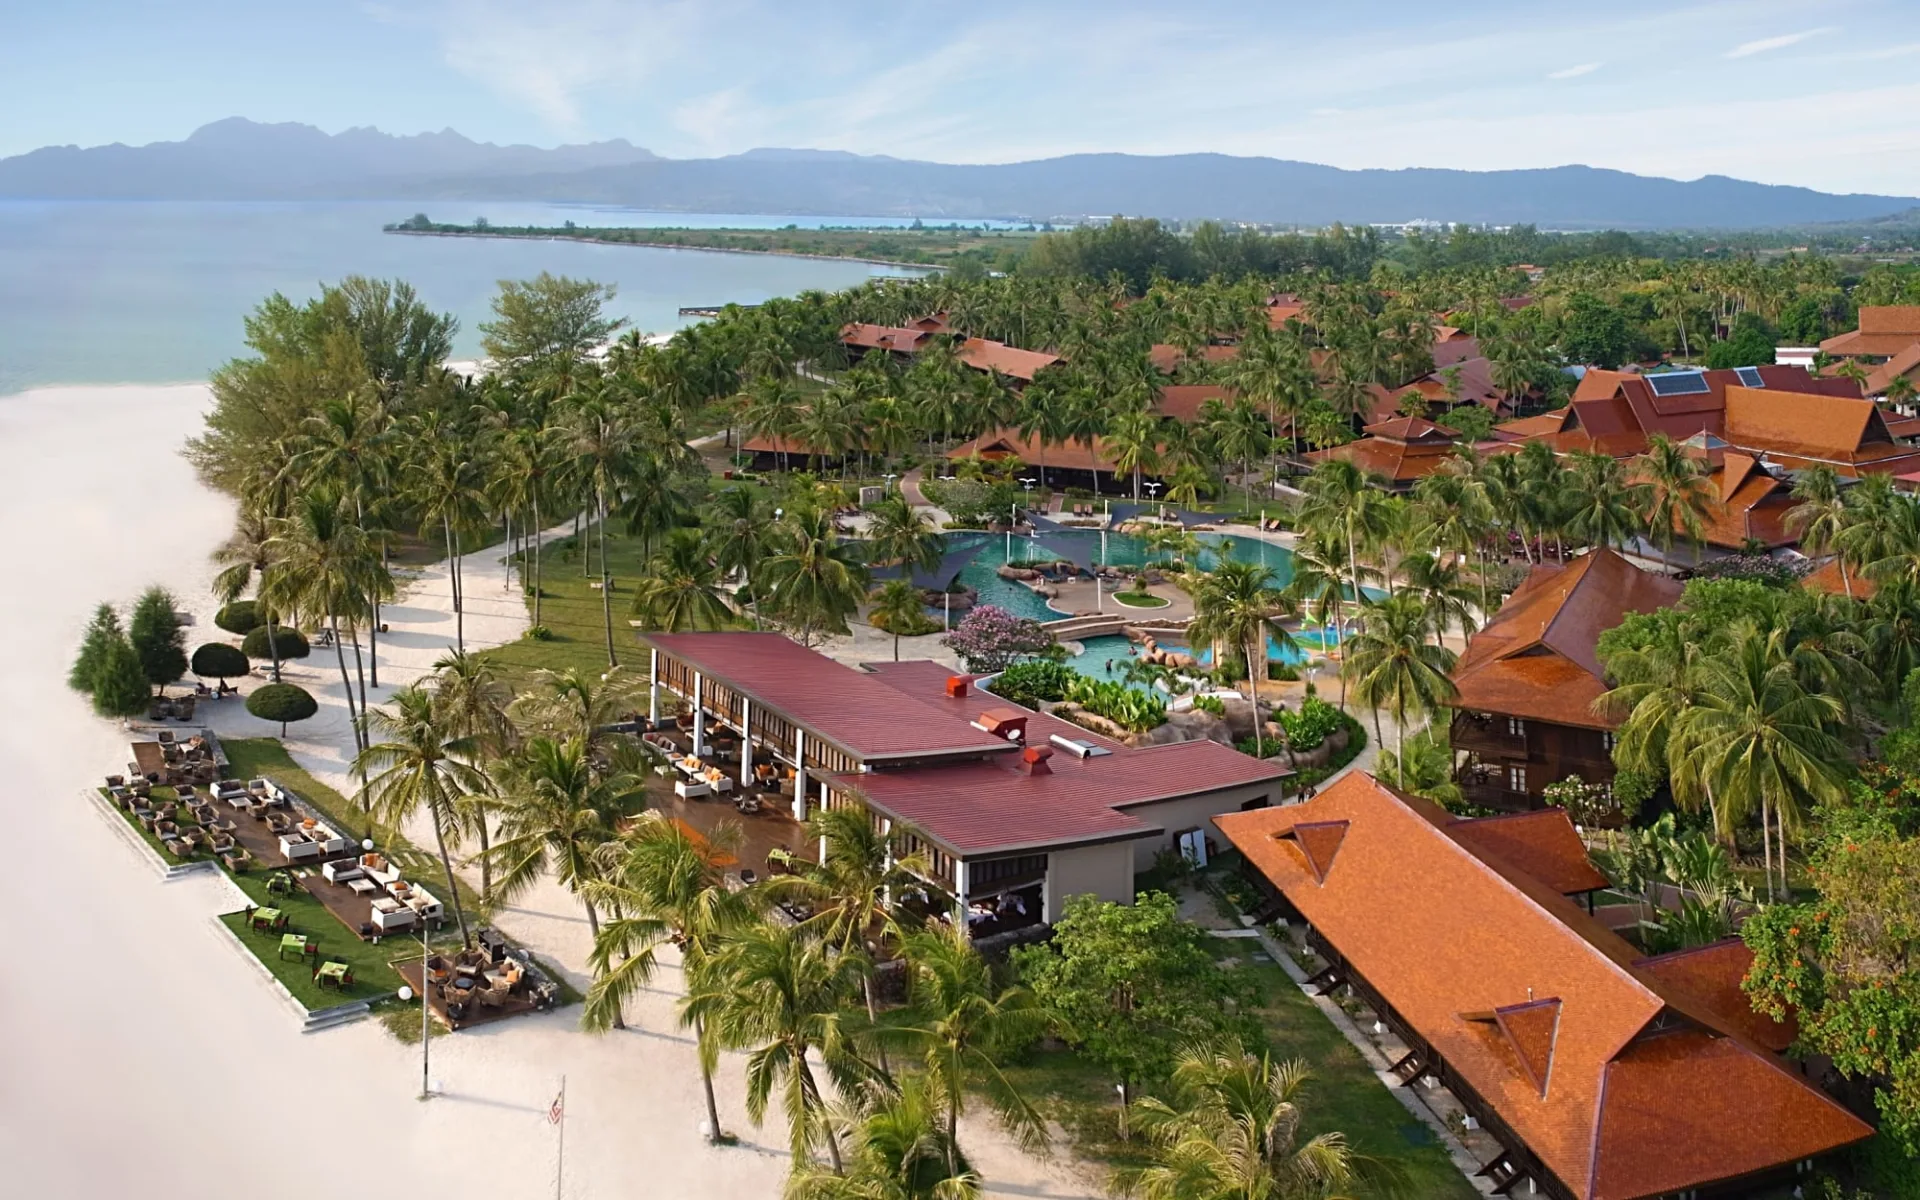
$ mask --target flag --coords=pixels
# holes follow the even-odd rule
[[[564,1113],[563,1103],[564,1097],[564,1092],[556,1094],[549,1108],[547,1115],[550,1124],[559,1125],[563,1119]]]

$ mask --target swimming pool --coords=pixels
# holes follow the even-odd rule
[[[982,604],[992,604],[1020,616],[1046,622],[1064,619],[1064,615],[1048,607],[1044,600],[1020,582],[1000,578],[995,569],[1003,565],[1057,561],[1061,557],[1033,539],[1016,536],[1011,539],[1011,554],[1004,534],[958,533],[948,535],[950,548],[957,549],[976,542],[980,552],[960,571],[960,582],[976,591]],[[1196,534],[1202,546],[1198,566],[1209,571],[1221,560],[1223,546],[1227,558],[1264,565],[1271,571],[1270,586],[1283,588],[1291,577],[1291,551],[1260,539],[1209,533]],[[1144,539],[1133,535],[1086,530],[1049,534],[1048,539],[1070,547],[1082,560],[1124,568],[1144,566],[1159,557],[1149,550]]]

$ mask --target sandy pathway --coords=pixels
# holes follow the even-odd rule
[[[0,628],[9,634],[0,687],[14,708],[0,728],[0,753],[8,765],[11,861],[0,875],[0,908],[9,918],[8,964],[0,973],[0,1142],[10,1192],[67,1196],[332,1197],[346,1189],[444,1187],[455,1167],[497,1195],[545,1195],[553,1188],[553,1132],[542,1113],[562,1072],[569,1078],[568,1196],[775,1197],[787,1168],[779,1124],[755,1132],[743,1116],[738,1059],[724,1063],[719,1082],[724,1121],[751,1144],[740,1149],[709,1149],[696,1132],[701,1109],[693,1050],[673,1023],[674,972],[630,1014],[634,1030],[594,1039],[577,1031],[577,1008],[435,1040],[433,1072],[445,1096],[417,1103],[419,1056],[370,1022],[305,1037],[246,962],[211,930],[210,915],[235,907],[230,886],[210,878],[163,886],[74,792],[125,761],[125,736],[64,687],[66,664],[92,606],[103,598],[124,605],[152,581],[173,587],[211,635],[207,554],[230,527],[230,504],[200,487],[175,451],[207,402],[203,387],[59,388],[0,398],[0,514],[19,577],[0,591]],[[382,643],[382,696],[424,671],[453,639],[445,571],[428,571],[387,615],[396,634]],[[972,1128],[967,1140],[996,1195],[1082,1197],[1097,1193],[1060,1164],[1028,1161],[995,1130]],[[324,709],[289,741],[304,766],[343,785],[348,734],[333,664],[316,653],[292,677],[320,697]],[[503,915],[501,925],[574,973],[584,964],[585,925],[572,898],[549,886]],[[508,640],[525,624],[524,608],[502,587],[498,551],[474,556],[468,567],[468,646]],[[235,733],[272,733],[234,705],[217,707],[216,725]]]

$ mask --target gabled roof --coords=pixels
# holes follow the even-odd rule
[[[1920,338],[1913,344],[1873,369],[1862,383],[1864,394],[1871,396],[1883,395],[1896,377],[1904,376],[1912,377],[1916,383],[1920,383]]]
[[[1217,399],[1231,407],[1233,393],[1221,385],[1204,384],[1200,385],[1168,385],[1161,388],[1157,396],[1156,411],[1160,416],[1173,419],[1185,424],[1197,423],[1202,406],[1209,400]]]
[[[1572,895],[1607,888],[1610,880],[1593,865],[1567,811],[1560,808],[1545,808],[1524,812],[1455,820],[1448,827],[1454,838],[1485,860],[1500,860],[1522,870],[1560,895]]]
[[[1869,438],[1883,442],[1891,439],[1873,401],[1830,396],[1817,405],[1796,394],[1741,387],[1728,388],[1725,406],[1724,437],[1738,446],[1845,461],[1855,457]]]
[[[1741,986],[1754,961],[1753,953],[1739,937],[1731,937],[1708,945],[1639,959],[1635,965],[1671,989],[1684,992],[1721,1015],[1746,1038],[1778,1054],[1788,1049],[1798,1036],[1797,1022],[1791,1017],[1782,1022],[1754,1009]]]
[[[844,345],[866,349],[875,349],[906,354],[915,353],[922,349],[935,331],[854,323],[843,328],[841,336]]]
[[[1588,728],[1611,729],[1615,724],[1591,712],[1591,704],[1607,689],[1596,645],[1601,633],[1618,625],[1628,613],[1646,612],[1677,603],[1682,589],[1678,582],[1638,569],[1610,549],[1599,548],[1563,566],[1536,566],[1485,627],[1472,636],[1451,677],[1457,690],[1456,707]]]
[[[1043,444],[1039,438],[1024,435],[1013,429],[997,427],[949,451],[945,457],[950,461],[959,461],[978,455],[986,458],[1011,457],[1035,466],[1043,461],[1050,468],[1112,472],[1116,469],[1113,459],[1104,453],[1107,439],[1096,436],[1091,447],[1077,440]]]
[[[1049,353],[1019,349],[1000,342],[977,338],[968,338],[958,346],[956,357],[965,364],[983,371],[989,370],[1014,378],[1030,382],[1038,371],[1060,361],[1059,356]]]
[[[1364,431],[1371,436],[1404,443],[1433,442],[1450,446],[1459,435],[1458,431],[1422,418],[1407,416],[1400,416],[1389,420],[1364,427]]]
[[[1823,340],[1819,348],[1831,356],[1887,357],[1899,354],[1920,339],[1920,306],[1862,306],[1859,310],[1859,327],[1854,331]]]
[[[1571,902],[1514,866],[1476,851],[1444,810],[1355,772],[1299,805],[1219,815],[1213,821],[1344,959],[1497,1115],[1572,1194],[1585,1200],[1633,1200],[1698,1187],[1811,1157],[1867,1138],[1873,1131],[1745,1038],[1735,1022],[1641,965],[1641,955]],[[1336,857],[1316,873],[1290,829],[1346,821]]]
[[[1450,436],[1441,436],[1434,431],[1449,432],[1423,421],[1428,431],[1425,435],[1406,438],[1387,435],[1365,437],[1349,443],[1308,453],[1307,460],[1315,462],[1337,459],[1353,463],[1364,471],[1396,484],[1406,484],[1440,470],[1454,455],[1454,446]],[[1367,426],[1369,430],[1389,429],[1414,419],[1402,417],[1385,423]]]

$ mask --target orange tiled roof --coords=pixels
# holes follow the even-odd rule
[[[1048,353],[1020,349],[995,341],[969,337],[958,346],[957,356],[960,361],[979,370],[992,370],[1004,375],[1030,382],[1038,371],[1060,361],[1059,356]]]
[[[1801,580],[1804,586],[1835,595],[1847,595],[1850,587],[1852,596],[1857,600],[1870,600],[1878,589],[1876,583],[1856,570],[1849,570],[1843,577],[1839,557],[1832,557]]]
[[[1198,421],[1201,408],[1208,400],[1217,399],[1231,407],[1233,395],[1227,388],[1217,385],[1169,385],[1160,389],[1156,406],[1159,415],[1176,420],[1184,424],[1193,424]]]
[[[1671,987],[1685,992],[1723,1017],[1748,1039],[1777,1053],[1786,1051],[1798,1036],[1797,1021],[1790,1015],[1784,1023],[1754,1009],[1740,986],[1754,963],[1753,954],[1743,941],[1736,937],[1703,946],[1640,959],[1636,965]]]
[[[1591,711],[1591,704],[1607,689],[1597,651],[1598,635],[1618,625],[1628,615],[1676,604],[1682,591],[1678,582],[1636,568],[1611,550],[1601,547],[1563,566],[1537,566],[1486,626],[1472,636],[1451,677],[1458,692],[1454,705],[1466,710],[1498,713],[1577,727],[1609,729],[1614,725]]]
[[[1920,340],[1920,306],[1864,306],[1859,309],[1860,325],[1856,330],[1823,340],[1820,349],[1835,357],[1887,357],[1897,355]]]
[[[1563,896],[1607,888],[1611,882],[1594,866],[1566,809],[1555,807],[1524,812],[1458,820],[1448,827],[1455,838],[1482,859],[1500,859],[1522,870]]]
[[[1364,427],[1370,436],[1346,444],[1308,453],[1307,458],[1315,462],[1337,459],[1350,462],[1393,483],[1404,484],[1431,474],[1443,467],[1453,455],[1457,432],[1418,418],[1399,416]]]
[[[841,338],[846,345],[859,348],[909,354],[919,352],[932,334],[924,330],[854,323],[843,328]]]
[[[1863,393],[1871,396],[1884,394],[1895,378],[1902,376],[1913,377],[1916,383],[1920,383],[1920,338],[1914,343],[1871,371],[1863,382]]]
[[[1789,1071],[1741,1032],[1744,1017],[1720,1014],[1702,997],[1643,967],[1635,950],[1563,896],[1496,854],[1482,854],[1445,811],[1417,797],[1402,796],[1363,773],[1352,773],[1303,804],[1218,815],[1213,821],[1347,962],[1496,1114],[1570,1194],[1585,1200],[1629,1200],[1701,1187],[1815,1156],[1871,1137],[1872,1129]]]
[[[1106,438],[1095,438],[1091,448],[1078,441],[1042,444],[1039,439],[1020,434],[1017,430],[1004,428],[991,430],[949,452],[946,456],[949,461],[959,461],[978,455],[984,458],[1016,458],[1025,463],[1038,465],[1043,459],[1048,468],[1113,472],[1116,468],[1111,458],[1104,453]]]

